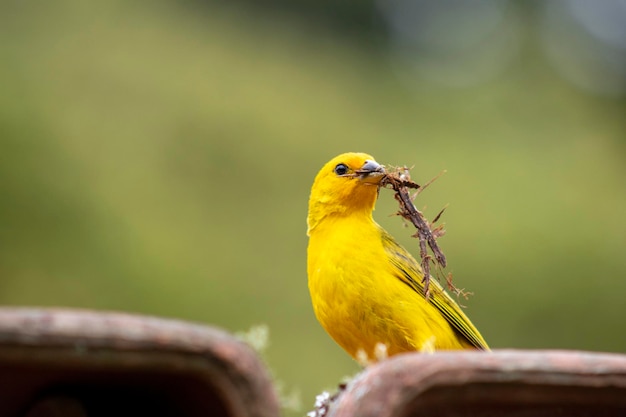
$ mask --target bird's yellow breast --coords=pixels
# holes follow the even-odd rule
[[[397,273],[389,261],[381,236],[381,229],[370,219],[354,216],[334,219],[317,230],[310,237],[308,251],[308,265],[309,287],[315,314],[322,325],[335,341],[354,357],[362,349],[371,359],[377,342],[385,344],[389,355],[407,351],[422,350],[428,345],[440,349],[459,349],[465,347],[451,327],[437,309],[395,275]]]

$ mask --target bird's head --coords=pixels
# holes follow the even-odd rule
[[[363,153],[346,153],[338,156],[326,163],[316,176],[311,191],[309,202],[309,211],[307,220],[309,233],[325,218],[331,216],[344,216],[362,212],[371,217],[378,193],[380,183],[385,173],[384,168],[370,155]]]

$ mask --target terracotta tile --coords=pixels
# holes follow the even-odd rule
[[[211,327],[170,320],[119,313],[56,309],[0,308],[0,416],[54,417],[59,416],[229,416],[274,417],[279,415],[278,401],[266,370],[253,350],[224,331]]]
[[[567,416],[572,417],[595,416],[626,416],[626,355],[568,351],[510,351],[485,352],[439,352],[432,354],[411,354],[399,355],[368,368],[354,380],[330,407],[329,417],[392,417],[424,416],[435,417],[469,416],[496,417],[512,416],[521,417]]]

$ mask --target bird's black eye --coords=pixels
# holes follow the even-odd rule
[[[347,166],[345,164],[341,163],[335,166],[334,171],[337,175],[343,175],[347,174],[348,170],[349,170]]]

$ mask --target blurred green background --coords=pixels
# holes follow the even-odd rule
[[[473,292],[465,310],[493,348],[553,348],[626,351],[626,159],[625,32],[602,32],[616,13],[591,13],[577,2],[526,3],[477,1],[470,10],[460,2],[349,2],[336,9],[332,2],[86,2],[4,1],[0,8],[0,302],[5,305],[69,306],[145,313],[213,324],[235,332],[266,323],[271,331],[265,360],[288,392],[301,392],[302,413],[312,407],[315,395],[359,368],[323,331],[313,316],[307,288],[305,222],[309,189],[320,166],[342,151],[368,151],[382,164],[415,165],[412,178],[423,183],[444,169],[449,171],[416,201],[431,218],[444,204],[451,204],[443,218],[449,233],[440,240],[458,286]],[[390,191],[382,191],[375,215],[378,221],[416,254],[417,243],[394,212],[398,208]],[[617,1],[592,4],[625,5]]]

